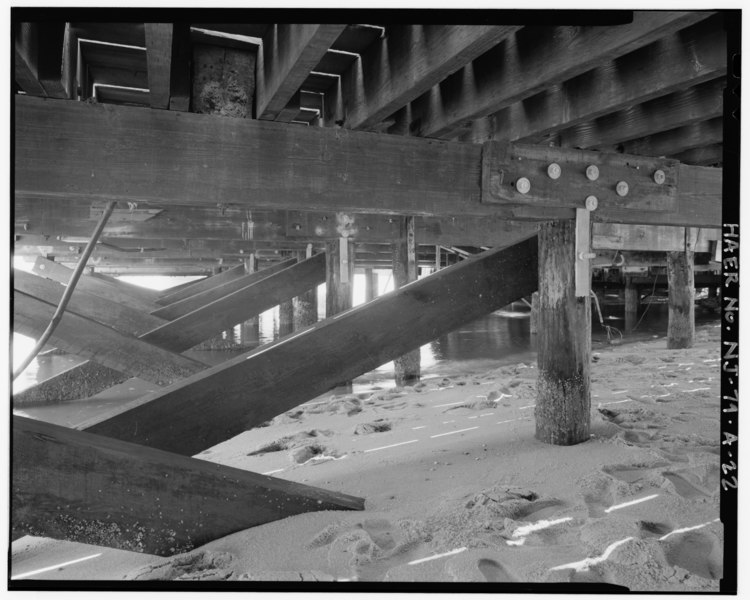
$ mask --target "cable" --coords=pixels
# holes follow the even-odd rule
[[[646,308],[643,312],[640,318],[636,324],[631,331],[635,331],[641,322],[651,305],[651,302],[649,302]],[[649,296],[652,298],[655,291],[656,284],[658,279],[658,274],[659,273],[655,274],[652,290]],[[639,302],[640,304],[640,297]]]
[[[614,327],[605,324],[603,318],[599,303],[598,298],[595,292],[591,289],[590,294],[594,299],[600,322],[601,326],[606,330],[608,342],[612,343],[612,331],[617,332],[622,340],[623,336],[621,331]]]
[[[13,381],[21,374],[36,357],[53,333],[62,317],[79,279],[82,274],[88,260],[93,251],[102,232],[106,224],[116,205],[116,201],[110,201],[106,207],[99,221],[92,237],[87,244],[81,257],[74,271],[56,310],[49,324],[36,344],[28,356],[17,369],[13,372]]]

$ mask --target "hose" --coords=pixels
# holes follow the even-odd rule
[[[116,201],[111,201],[107,205],[100,219],[92,236],[84,250],[82,255],[79,260],[57,308],[49,324],[36,344],[30,353],[18,368],[13,372],[13,381],[17,378],[28,366],[36,357],[53,333],[62,317],[79,279],[82,274],[88,260],[93,251],[102,232],[106,224],[116,205]]]

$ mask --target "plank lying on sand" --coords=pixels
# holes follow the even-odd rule
[[[171,321],[141,336],[141,339],[174,352],[182,352],[226,329],[254,317],[286,300],[303,293],[325,281],[325,254],[319,254],[258,281]]]
[[[63,350],[132,376],[136,376],[159,385],[173,383],[179,379],[199,372],[206,367],[203,363],[177,354],[124,334],[95,321],[70,312],[65,312],[50,339],[50,343]],[[55,306],[16,290],[14,306],[14,330],[36,339],[40,337],[55,312]]]
[[[265,269],[239,277],[225,283],[216,285],[210,289],[202,291],[162,307],[152,312],[153,315],[164,319],[171,320],[181,317],[210,303],[220,299],[232,293],[255,283],[269,276],[279,272],[297,263],[296,257],[275,264]]]
[[[188,297],[192,295],[222,284],[242,276],[246,274],[244,265],[239,265],[215,275],[177,287],[180,289],[165,290],[156,302],[159,305],[166,305]]]
[[[217,464],[17,416],[13,420],[12,528],[13,536],[28,534],[160,555],[181,553],[231,533],[301,513],[323,510],[363,510],[364,499]]]
[[[100,296],[104,298],[125,304],[134,309],[147,313],[154,309],[154,303],[145,300],[141,297],[130,293],[122,288],[119,288],[100,278],[89,275],[83,275],[76,284],[76,289]],[[70,280],[73,270],[42,257],[38,257],[33,267],[34,273],[61,283],[67,285]]]
[[[302,331],[230,360],[153,394],[142,397],[104,416],[82,424],[79,429],[191,456],[262,423],[328,390],[339,381],[351,379],[534,291],[537,287],[537,241],[535,237],[506,248],[484,252]]]

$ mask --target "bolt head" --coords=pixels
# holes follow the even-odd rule
[[[662,185],[665,181],[666,179],[666,175],[664,171],[659,169],[654,172],[653,176],[654,180],[658,185]]]
[[[589,165],[586,169],[586,177],[591,181],[596,181],[599,177],[599,168],[595,165]]]
[[[619,181],[616,185],[616,192],[619,196],[623,197],[627,196],[627,195],[629,191],[629,186],[627,182],[623,181]]]
[[[585,203],[585,208],[590,211],[595,211],[598,206],[598,200],[596,196],[591,195],[586,198]]]
[[[516,188],[519,193],[523,194],[527,194],[530,190],[530,183],[529,179],[525,177],[520,177],[516,182]]]
[[[554,180],[558,179],[561,175],[561,168],[559,164],[555,163],[550,163],[552,164],[548,165],[547,172],[549,177]]]

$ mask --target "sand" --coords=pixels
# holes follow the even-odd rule
[[[719,516],[719,328],[711,325],[699,327],[694,349],[666,350],[665,338],[608,347],[595,353],[592,368],[592,432],[590,441],[571,447],[548,446],[534,439],[535,364],[526,362],[477,373],[427,378],[415,386],[339,396],[327,394],[196,456],[200,458],[366,498],[366,511],[308,513],[229,535],[183,555],[165,558],[38,538],[24,537],[12,544],[12,575],[99,553],[97,557],[33,576],[38,579],[75,579],[232,581],[547,582],[590,581],[614,583],[638,591],[717,591],[722,573],[723,531]]]

